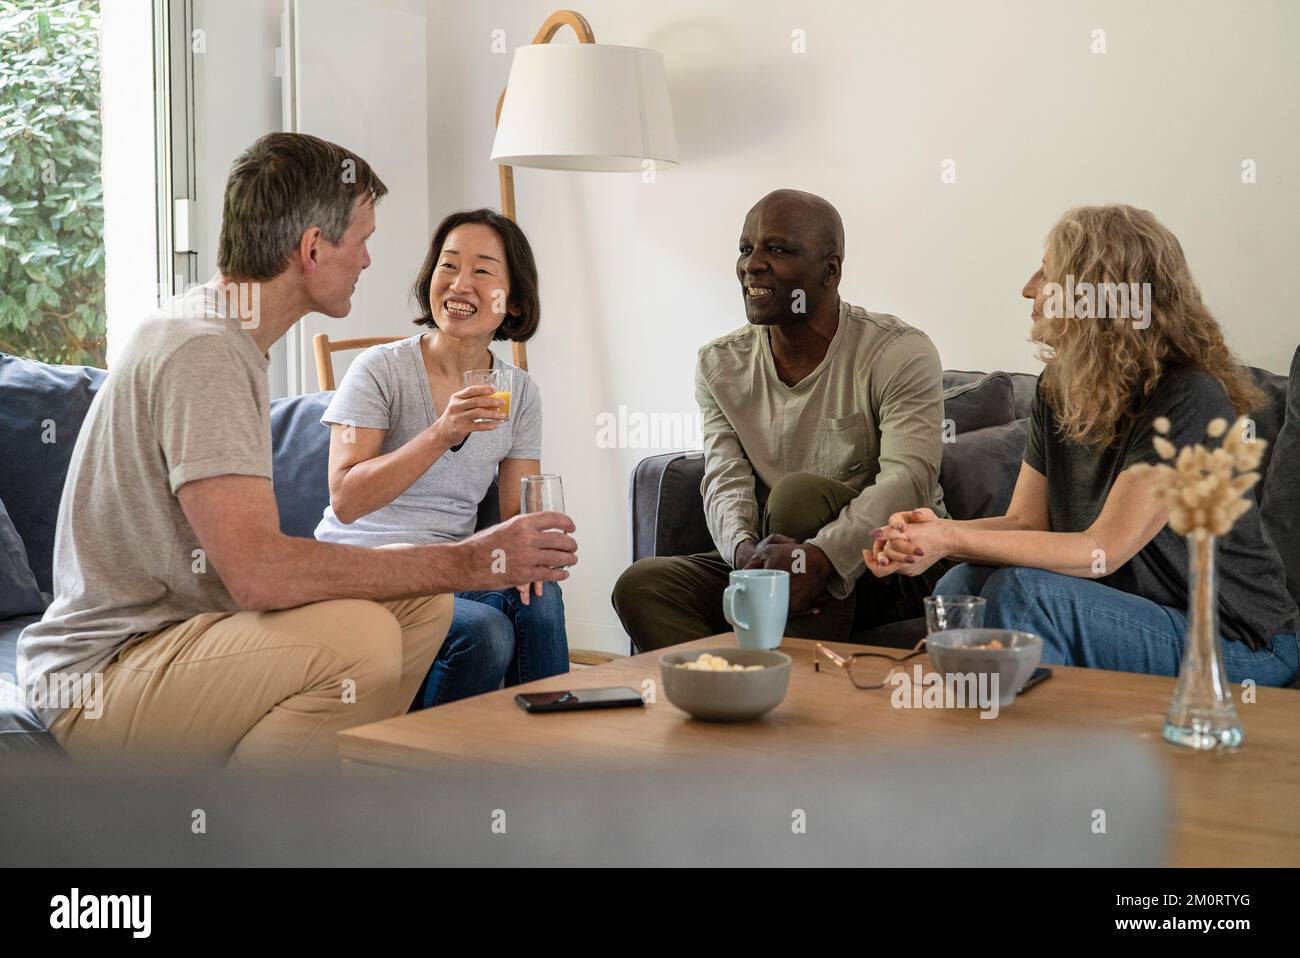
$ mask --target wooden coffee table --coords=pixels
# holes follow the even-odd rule
[[[1205,866],[1300,865],[1300,690],[1258,688],[1255,704],[1237,704],[1246,740],[1236,752],[1193,753],[1164,743],[1159,735],[1175,682],[1170,678],[1056,666],[1051,680],[1021,697],[994,720],[981,720],[975,710],[894,709],[887,690],[858,690],[839,669],[812,670],[812,641],[787,638],[781,648],[794,659],[787,698],[777,709],[756,722],[728,725],[694,721],[658,695],[655,704],[593,713],[528,715],[512,701],[516,692],[624,685],[640,690],[644,679],[660,684],[658,653],[648,653],[349,730],[339,735],[340,755],[358,771],[361,766],[433,772],[458,763],[541,768],[561,764],[606,765],[729,761],[771,768],[819,752],[861,752],[903,745],[1027,744],[1047,732],[1074,734],[1112,730],[1152,742],[1170,777],[1174,803],[1171,835],[1173,864]],[[735,645],[734,636],[726,634],[674,647],[680,649]],[[843,652],[864,651],[862,646],[834,645]]]

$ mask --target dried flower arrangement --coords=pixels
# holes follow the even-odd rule
[[[1228,689],[1220,653],[1214,566],[1214,539],[1227,534],[1239,518],[1254,505],[1248,493],[1261,477],[1258,470],[1267,441],[1247,436],[1250,421],[1242,416],[1230,428],[1224,418],[1215,418],[1206,429],[1208,439],[1222,439],[1221,446],[1212,450],[1200,443],[1177,450],[1167,437],[1170,426],[1167,417],[1156,419],[1153,444],[1163,463],[1135,467],[1151,473],[1156,499],[1168,506],[1169,527],[1186,538],[1189,546],[1189,596],[1188,635],[1173,697],[1162,735],[1169,742],[1192,748],[1237,747],[1244,737]]]
[[[1245,437],[1249,422],[1246,417],[1239,418],[1230,429],[1225,419],[1216,417],[1207,427],[1207,438],[1217,439],[1227,434],[1220,447],[1212,450],[1200,443],[1177,450],[1167,437],[1170,426],[1168,418],[1160,417],[1153,423],[1157,433],[1152,442],[1161,458],[1173,464],[1143,465],[1134,468],[1152,471],[1156,498],[1168,506],[1170,527],[1176,532],[1199,539],[1227,534],[1240,516],[1251,508],[1254,500],[1245,494],[1260,480],[1258,469],[1268,441]]]

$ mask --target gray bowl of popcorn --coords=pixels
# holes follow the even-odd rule
[[[1018,691],[1028,681],[1041,660],[1043,641],[1039,636],[1027,632],[993,628],[958,628],[931,633],[926,640],[927,652],[935,670],[946,675],[979,678],[986,675],[984,688],[991,692],[996,678],[999,707],[1007,707],[1014,703]]]
[[[708,721],[733,722],[755,719],[779,705],[787,693],[791,664],[790,656],[776,650],[746,650],[733,646],[713,649],[667,652],[660,660],[663,693],[671,703],[696,718]]]

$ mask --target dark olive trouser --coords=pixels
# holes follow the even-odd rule
[[[652,650],[732,630],[722,612],[722,597],[732,566],[716,550],[696,555],[644,558],[634,563],[618,579],[612,597],[614,607],[637,652]],[[858,579],[852,596],[825,602],[817,614],[805,613],[788,617],[785,635],[827,641],[849,641],[856,617],[859,630],[924,615],[923,599],[946,570],[947,564],[937,563],[919,577],[893,575],[879,579],[867,571]],[[807,472],[787,475],[772,489],[760,520],[760,535],[780,534],[802,541],[811,539],[859,494],[851,486]]]

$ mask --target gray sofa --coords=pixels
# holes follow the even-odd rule
[[[1009,504],[1025,447],[1025,430],[1038,377],[1026,373],[944,371],[945,417],[955,424],[956,441],[945,445],[940,475],[946,507],[953,518],[970,519],[1003,514]],[[701,490],[704,455],[698,450],[660,454],[640,461],[630,480],[630,560],[651,556],[685,555],[715,548],[705,523]],[[1300,352],[1297,348],[1289,377],[1250,367],[1253,378],[1269,397],[1266,405],[1255,414],[1258,436],[1271,441],[1262,466],[1264,479],[1256,490],[1267,528],[1287,565],[1289,591],[1300,601]],[[894,647],[910,647],[925,634],[923,618],[868,628],[864,609],[857,609],[852,641]]]

